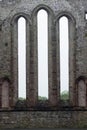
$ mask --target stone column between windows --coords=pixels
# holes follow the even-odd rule
[[[75,40],[74,42],[75,38],[75,26],[72,20],[69,19],[69,90],[70,98],[69,96],[70,105],[74,106],[75,105],[74,94],[75,78],[75,58],[76,60],[75,55]]]
[[[57,19],[56,24],[56,41],[57,39],[56,44],[56,57],[57,63],[56,61],[57,74],[57,82],[58,96],[58,104],[59,106],[60,98],[60,43],[59,34],[60,36],[59,29],[59,21]]]
[[[31,25],[29,30],[30,34],[28,37],[29,38],[30,36],[29,45],[29,49],[27,49],[27,55],[28,53],[27,58],[28,60],[27,65],[28,63],[27,68],[28,68],[27,73],[27,103],[28,107],[32,107],[36,106],[38,97],[38,69],[37,65],[38,66],[37,51],[37,41],[36,43],[37,39],[36,41],[37,37],[36,32],[37,32],[36,27],[36,23],[34,26],[33,24]],[[29,69],[28,67],[29,65]],[[28,79],[29,77],[29,81]]]
[[[49,98],[50,106],[57,106],[58,102],[58,93],[57,78],[57,61],[56,50],[57,46],[56,41],[56,27],[53,21],[52,20],[51,16],[49,16],[49,20],[47,21],[49,21],[48,25],[49,23],[48,36],[48,71],[49,69],[48,74],[49,78],[48,76],[49,82]]]
[[[17,23],[13,21],[12,25],[11,29],[12,28],[11,32],[12,30],[12,37],[11,35],[12,43],[12,54],[11,52],[12,58],[11,56],[12,60],[11,62],[12,66],[11,64],[12,68],[11,74],[12,78],[13,94],[13,105],[15,106],[16,103],[18,99],[18,30],[17,32],[18,27]]]

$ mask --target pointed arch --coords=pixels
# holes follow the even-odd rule
[[[55,59],[53,55],[53,53],[57,53],[52,51],[54,51],[52,45],[53,47],[54,37],[55,29],[54,25],[55,27],[54,22],[54,14],[52,10],[50,9],[51,8],[45,5],[40,5],[36,7],[35,7],[32,14],[32,21],[33,25],[32,29],[33,27],[32,33],[34,37],[33,36],[34,51],[35,49],[34,56],[35,58],[36,56],[36,60],[34,57],[34,64],[35,62],[34,71],[35,69],[34,85],[33,84],[32,87],[34,86],[36,89],[37,90],[33,92],[35,92],[33,96],[34,97],[36,102],[38,101],[38,81],[37,83],[38,79],[38,52],[37,45],[38,47],[37,38],[37,14],[39,10],[44,9],[46,12],[47,10],[48,16],[48,94],[49,92],[48,97],[49,101],[51,105],[55,105],[57,104],[57,100],[58,94],[57,96],[57,91],[56,78],[54,81],[54,74],[57,73],[53,71],[55,71],[53,66],[54,66],[55,63],[52,61]],[[55,92],[55,96],[54,94]]]
[[[48,98],[48,15],[47,11],[46,11],[43,9],[42,9],[38,11],[37,16],[37,32],[39,33],[37,33],[38,49],[38,96],[42,96]],[[45,92],[44,90],[45,88]]]
[[[60,46],[60,49],[59,47],[60,51],[60,97],[62,100],[62,93],[68,94],[66,96],[66,99],[64,100],[68,100],[69,98],[68,93],[69,91],[69,63],[68,65],[69,61],[69,40],[68,25],[68,18],[65,16],[64,16],[60,18],[59,21],[59,33],[60,37],[59,35],[60,39],[60,44],[59,42]],[[64,64],[65,62],[65,66]]]
[[[26,19],[24,17],[20,17],[17,22],[19,23],[17,23],[18,25],[18,98],[25,98],[26,100]]]
[[[70,21],[75,25],[76,25],[76,21],[73,15],[69,12],[64,11],[63,13],[63,11],[59,13],[56,17],[55,22],[59,21],[59,19],[63,16],[67,17],[69,21]]]
[[[30,40],[29,37],[30,39],[29,34],[30,36],[29,31],[29,29],[31,24],[30,20],[30,16],[27,14],[20,12],[16,14],[12,17],[10,24],[11,22],[11,36],[12,42],[11,40],[12,46],[11,44],[12,50],[11,54],[12,56],[12,60],[11,64],[12,70],[12,77],[14,89],[13,98],[14,106],[18,99],[18,18],[19,20],[22,16],[26,21],[26,70],[29,70],[29,61],[30,63],[29,58],[29,51],[30,53],[29,45],[30,41],[29,43]],[[26,89],[27,89],[26,98],[28,97],[29,89],[28,87],[29,87],[29,71],[26,71],[26,86],[28,86]]]
[[[24,17],[25,18],[27,23],[30,25],[31,25],[30,15],[29,17],[29,15],[22,12],[20,12],[16,14],[15,13],[10,22],[11,26],[14,26],[15,22],[16,24],[17,22],[20,17]]]
[[[54,13],[52,9],[46,5],[42,4],[41,4],[37,6],[33,9],[32,13],[31,17],[32,15],[32,19],[33,19],[35,15],[36,15],[39,10],[43,9],[47,11],[48,15],[51,15],[49,16],[54,17]]]
[[[57,83],[59,87],[59,91],[60,89],[60,63],[59,61],[60,57],[59,59],[60,53],[60,48],[59,50],[60,46],[59,48],[60,44],[59,46],[60,41],[59,34],[59,19],[64,16],[68,18],[69,33],[69,100],[72,105],[73,105],[75,104],[74,99],[74,93],[75,79],[75,74],[76,76],[75,71],[75,66],[76,68],[75,63],[75,30],[76,22],[74,18],[71,14],[72,13],[66,12],[61,12],[57,15],[56,20],[56,27],[57,31],[56,29],[57,35],[57,75],[58,83]]]

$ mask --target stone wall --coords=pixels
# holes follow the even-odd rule
[[[51,106],[53,106],[57,105],[60,99],[60,70],[59,65],[60,67],[59,54],[59,21],[60,17],[65,16],[68,18],[69,22],[69,55],[70,59],[69,68],[70,73],[69,76],[70,104],[72,104],[72,106],[77,105],[79,104],[75,104],[75,100],[73,99],[77,96],[76,94],[78,90],[76,90],[76,79],[77,79],[81,76],[87,77],[87,64],[86,60],[87,54],[86,49],[87,51],[87,44],[86,46],[87,38],[86,39],[87,31],[87,21],[85,17],[85,15],[87,11],[87,2],[82,0],[79,3],[79,0],[74,1],[70,0],[52,0],[48,1],[40,0],[15,0],[11,1],[7,0],[7,1],[2,0],[1,2],[0,0],[0,13],[1,11],[0,18],[0,66],[0,77],[2,78],[6,76],[10,79],[12,88],[11,86],[10,88],[12,93],[10,96],[11,103],[10,106],[14,106],[18,99],[18,49],[17,28],[17,22],[20,17],[24,17],[26,19],[27,23],[27,40],[26,44],[27,48],[26,47],[27,65],[27,74],[26,72],[27,80],[27,84],[26,82],[27,90],[27,102],[30,106],[34,106],[37,104],[38,96],[38,70],[37,51],[38,53],[37,46],[37,24],[36,20],[37,14],[40,9],[45,9],[48,13],[49,20],[48,23],[48,35],[49,33],[48,42],[48,67],[49,97],[49,101]]]
[[[63,111],[59,110],[61,111],[29,111],[31,112],[27,111],[26,112],[24,111],[18,111],[0,112],[0,128],[87,128],[87,111],[83,111],[79,110],[78,111],[68,110],[61,110]]]
[[[0,117],[0,126],[3,127],[44,127],[48,126],[49,127],[59,127],[68,126],[72,127],[83,126],[85,127],[87,123],[87,92],[87,21],[86,17],[87,9],[87,0],[29,0],[1,0],[0,3],[0,110],[9,110],[6,112],[0,112],[1,116]],[[38,98],[38,65],[37,34],[37,14],[40,9],[46,10],[48,14],[48,76],[49,96],[48,100],[44,103],[39,103]],[[68,103],[61,102],[60,97],[60,74],[59,43],[60,45],[59,38],[59,19],[63,16],[67,16],[69,23],[69,99]],[[18,101],[18,37],[17,32],[18,30],[17,25],[18,19],[23,16],[26,20],[27,25],[26,34],[26,58],[27,56],[26,65],[27,72],[26,75],[27,79],[26,88],[26,100],[23,107],[24,108],[18,107],[22,110],[26,109],[26,112],[20,111],[22,112],[17,111],[18,109],[16,105]],[[69,108],[76,108],[73,110],[61,111],[62,108],[67,106]],[[44,111],[40,111],[42,112],[36,111],[30,111],[33,110],[40,110],[40,109]],[[82,111],[78,111],[78,109],[82,109]],[[14,111],[8,111],[12,109]],[[47,112],[44,110],[48,110],[49,109]]]

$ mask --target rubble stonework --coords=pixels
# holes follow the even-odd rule
[[[26,0],[0,0],[0,115],[1,113],[0,122],[0,126],[4,128],[4,126],[11,127],[9,128],[16,127],[30,127],[45,127],[43,128],[50,127],[48,128],[57,127],[61,127],[63,126],[68,127],[70,121],[70,127],[87,127],[87,118],[86,120],[87,112],[87,21],[86,17],[87,9],[87,1],[85,0]],[[48,83],[49,97],[47,101],[43,102],[39,101],[38,98],[38,55],[37,44],[38,46],[37,39],[37,14],[40,9],[46,10],[48,14]],[[66,16],[68,18],[69,32],[69,101],[63,103],[60,99],[60,71],[59,38],[59,20],[62,16]],[[17,24],[20,17],[24,17],[26,20],[26,75],[27,79],[26,84],[26,100],[19,104],[18,97],[18,28]],[[15,121],[19,120],[19,124]],[[20,124],[24,122],[24,126]],[[20,115],[19,109],[22,113]],[[81,117],[83,115],[84,119]],[[52,122],[54,123],[52,126]],[[76,126],[76,122],[78,122]],[[27,116],[26,114],[27,111]],[[25,119],[26,116],[26,121]],[[40,125],[39,123],[40,120]]]

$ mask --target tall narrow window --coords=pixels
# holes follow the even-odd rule
[[[48,98],[48,15],[46,11],[42,9],[38,12],[37,18],[37,22],[38,36],[37,35],[38,39],[38,93],[39,97],[44,97]]]
[[[21,98],[26,98],[26,22],[25,18],[21,17],[18,19],[18,97]]]
[[[69,99],[69,38],[68,25],[68,21],[67,17],[64,16],[60,18],[59,22],[60,36],[60,91],[61,99],[65,100]]]

